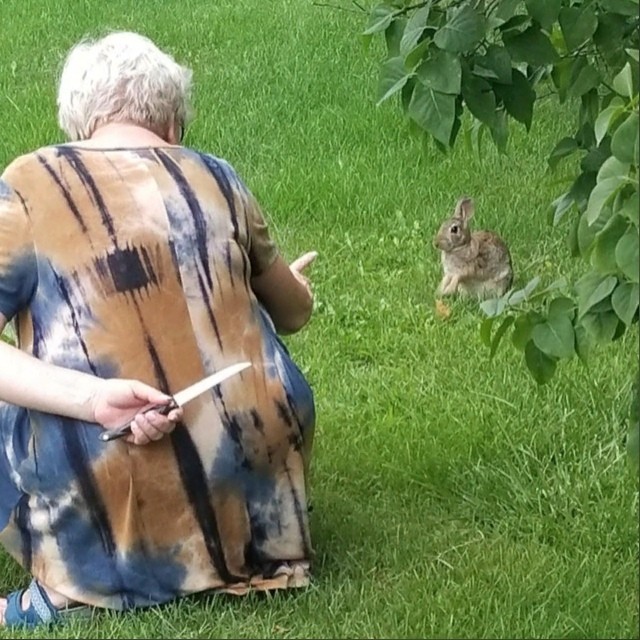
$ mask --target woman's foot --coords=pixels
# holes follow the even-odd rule
[[[25,589],[18,595],[12,597],[16,598],[13,614],[24,614],[25,620],[32,618],[27,615],[32,607],[32,598],[37,598],[38,602],[33,602],[35,611],[43,619],[43,615],[40,612],[43,607],[49,611],[44,611],[44,617],[51,616],[57,611],[70,607],[74,602],[55,590],[35,582],[35,579],[29,588]],[[15,624],[15,622],[7,619],[11,596],[4,598],[0,598],[0,626],[5,626],[8,624]]]

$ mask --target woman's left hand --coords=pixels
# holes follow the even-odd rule
[[[136,380],[129,380],[114,378],[101,381],[92,399],[93,420],[107,429],[115,429],[131,421],[131,434],[125,439],[132,444],[143,445],[160,439],[174,429],[177,423],[182,417],[182,408],[172,409],[166,417],[157,411],[142,412],[154,405],[165,405],[170,402],[171,397],[146,384]]]

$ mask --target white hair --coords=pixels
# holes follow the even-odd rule
[[[184,128],[190,116],[191,70],[181,66],[169,55],[161,51],[150,39],[133,32],[114,32],[95,41],[84,40],[75,45],[67,55],[60,78],[57,97],[59,125],[71,141],[88,139],[99,126],[112,122],[125,122],[147,127],[157,133],[164,133],[173,122]]]

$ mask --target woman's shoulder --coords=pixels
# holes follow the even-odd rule
[[[55,146],[44,146],[17,156],[5,167],[0,176],[0,180],[6,188],[19,193],[31,192],[32,193],[40,191],[48,169],[50,170],[55,157]]]
[[[2,173],[1,179],[6,182],[9,182],[10,176],[28,170],[31,165],[37,160],[40,149],[38,149],[33,151],[22,154],[13,159],[4,169]]]
[[[211,170],[224,172],[230,176],[237,177],[237,172],[231,162],[217,155],[191,148],[185,148],[185,152],[193,154]]]
[[[226,159],[211,153],[201,151],[189,148],[185,148],[185,152],[194,154],[204,166],[216,179],[220,183],[224,183],[232,188],[240,191],[244,193],[248,193],[248,187],[234,165]]]
[[[33,150],[24,153],[14,158],[4,169],[1,176],[2,179],[9,182],[13,176],[20,176],[33,171],[34,166],[41,167],[56,158],[59,154],[59,149],[61,145],[55,144],[50,145],[44,145]]]

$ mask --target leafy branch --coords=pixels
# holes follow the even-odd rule
[[[553,171],[565,158],[579,154],[579,167],[566,190],[550,206],[550,219],[554,225],[571,215],[569,239],[572,255],[582,261],[583,275],[574,282],[563,281],[541,289],[535,277],[522,289],[481,304],[486,317],[479,331],[493,358],[505,336],[523,353],[525,364],[537,383],[544,384],[552,378],[560,362],[576,356],[585,362],[594,347],[613,343],[632,328],[637,331],[639,315],[639,220],[638,169],[640,152],[638,102],[638,0],[523,0],[491,0],[487,3],[465,0],[445,4],[431,0],[406,6],[392,2],[380,3],[371,10],[363,36],[366,42],[378,34],[384,36],[388,55],[380,64],[378,104],[396,97],[407,118],[444,152],[455,145],[465,110],[471,114],[473,125],[465,129],[465,136],[478,143],[486,130],[501,153],[507,149],[510,123],[515,121],[530,129],[536,103],[547,96],[576,106],[576,129],[559,141],[546,160]],[[547,88],[541,96],[536,93],[539,83]],[[629,440],[640,442],[638,433]]]

